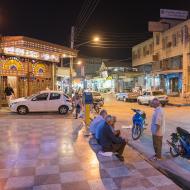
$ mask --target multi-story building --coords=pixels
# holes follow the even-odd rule
[[[63,46],[35,39],[22,36],[10,36],[8,37],[2,37],[0,44],[0,98],[4,100],[5,99],[4,90],[8,83],[11,85],[15,92],[16,97],[28,96],[39,91],[47,88],[54,89],[56,85],[56,68],[59,63],[61,59],[68,57],[77,57],[77,51]]]
[[[190,39],[189,35],[190,25],[190,20],[187,20],[169,29],[162,32],[153,32],[153,37],[150,39],[133,47],[132,50],[132,63],[133,67],[138,67],[139,71],[142,71],[144,74],[139,78],[138,83],[143,86],[147,88],[159,88],[164,90],[168,94],[185,96],[190,90]]]

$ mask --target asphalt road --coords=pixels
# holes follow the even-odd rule
[[[147,118],[148,123],[147,130],[145,130],[145,134],[150,134],[150,127],[152,114],[154,110],[154,109],[147,105],[138,105],[138,103],[130,102],[117,101],[113,94],[111,94],[103,96],[105,97],[105,102],[104,109],[106,109],[107,110],[109,114],[117,116],[118,120],[118,124],[123,125],[131,125],[132,123],[132,118],[134,114],[135,113],[131,110],[132,108],[139,109],[145,111]],[[162,109],[164,109],[166,122],[166,129],[165,138],[169,138],[170,134],[175,131],[176,127],[181,127],[189,131],[190,133],[190,107],[180,107],[170,106],[166,106]]]

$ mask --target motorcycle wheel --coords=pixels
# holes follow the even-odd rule
[[[136,124],[132,127],[132,139],[134,140],[138,140],[140,137],[142,133],[142,130],[140,126]]]

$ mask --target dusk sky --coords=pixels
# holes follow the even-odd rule
[[[132,1],[120,0],[116,1],[106,0],[74,0],[55,0],[51,1],[43,0],[0,0],[0,32],[3,35],[22,35],[31,37],[68,46],[69,46],[70,30],[72,25],[82,26],[79,21],[85,21],[85,20],[89,14],[90,16],[77,38],[75,44],[84,42],[90,40],[97,33],[103,41],[102,48],[80,47],[79,49],[82,54],[90,56],[95,56],[103,58],[124,59],[131,56],[131,46],[140,42],[146,39],[152,34],[148,32],[148,21],[158,21],[159,19],[160,8],[183,10],[189,11],[190,7],[190,0],[184,0],[177,1],[171,0],[160,0],[154,1],[146,0]],[[89,12],[84,15],[85,11],[82,12],[82,16],[79,17],[81,9],[88,10],[87,6],[89,3]],[[97,1],[97,6],[94,11],[91,10]]]

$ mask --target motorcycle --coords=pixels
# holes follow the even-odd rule
[[[167,140],[167,142],[170,147],[170,153],[172,157],[176,157],[180,156],[185,158],[190,159],[190,133],[187,131],[179,127],[177,127],[176,130],[177,131],[176,133],[172,133],[171,136],[171,141]]]
[[[97,102],[93,102],[93,108],[96,112],[98,115],[101,109],[101,107],[99,103]]]
[[[145,128],[146,122],[146,113],[143,111],[136,109],[131,109],[135,112],[135,116],[134,114],[132,121],[133,119],[132,135],[132,139],[135,140],[139,139],[142,133]]]

